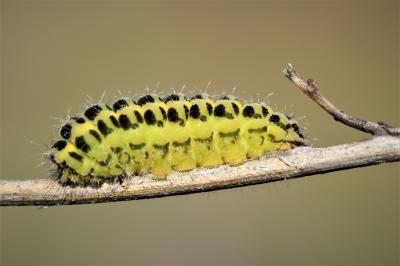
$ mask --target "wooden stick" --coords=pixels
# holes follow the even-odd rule
[[[187,172],[174,172],[164,181],[153,180],[150,175],[128,178],[121,184],[103,184],[100,188],[63,186],[52,180],[46,179],[19,181],[12,181],[0,180],[0,206],[45,205],[60,205],[94,203],[151,198],[229,188],[301,177],[322,173],[389,162],[400,161],[400,129],[391,127],[382,122],[372,122],[353,117],[338,109],[319,93],[315,82],[309,79],[306,83],[294,70],[290,63],[284,71],[285,75],[305,93],[338,121],[357,129],[373,134],[372,138],[364,141],[323,148],[302,147],[287,152],[273,153],[268,156],[258,159],[249,161],[239,166],[234,167],[226,165],[211,169],[198,169]]]
[[[225,165],[212,169],[198,169],[188,172],[176,172],[169,175],[167,181],[157,181],[152,179],[150,175],[128,179],[122,184],[104,184],[101,188],[83,187],[65,187],[54,181],[46,179],[19,181],[0,181],[0,205],[6,206],[29,205],[57,205],[95,203],[127,200],[144,199],[174,195],[215,190],[295,178],[345,169],[396,161],[400,161],[400,138],[389,136],[378,136],[365,141],[324,148],[317,148],[303,147],[282,153],[275,153],[270,156],[247,162],[239,166],[232,167]]]

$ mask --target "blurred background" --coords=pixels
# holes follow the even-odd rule
[[[210,81],[209,94],[229,93],[236,87],[235,94],[244,99],[263,99],[272,91],[271,104],[274,108],[300,117],[313,146],[327,146],[364,139],[369,136],[336,122],[283,77],[282,70],[289,61],[305,77],[312,77],[317,81],[324,95],[345,111],[368,120],[382,120],[399,127],[400,5],[398,1],[282,1],[248,2],[210,1],[205,2],[139,1],[13,1],[1,0],[1,180],[48,178],[48,168],[40,166],[42,155],[57,137],[56,127],[66,115],[81,112],[88,103],[98,101],[105,91],[104,100],[110,102],[120,95],[142,94],[148,88],[163,93],[186,85],[186,92],[205,89]],[[105,204],[41,208],[33,207],[9,207],[0,209],[0,265],[398,265],[400,251],[399,162],[320,175],[294,180],[206,193],[149,200]]]

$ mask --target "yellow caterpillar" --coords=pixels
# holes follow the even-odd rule
[[[107,181],[121,180],[125,176],[140,175],[150,172],[157,178],[163,179],[173,170],[183,171],[201,167],[213,167],[223,164],[237,165],[249,158],[255,158],[272,151],[288,149],[304,145],[304,138],[296,122],[283,114],[275,112],[268,106],[258,103],[242,103],[232,96],[226,96],[214,101],[206,94],[198,94],[188,101],[183,95],[174,94],[162,99],[154,95],[145,95],[135,102],[126,98],[116,101],[112,107],[104,104],[93,105],[86,110],[82,116],[72,118],[62,126],[60,133],[62,140],[56,141],[50,152],[50,158],[57,166],[57,177],[60,182],[66,184],[98,184]]]

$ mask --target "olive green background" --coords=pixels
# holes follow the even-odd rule
[[[186,91],[205,89],[210,80],[211,85],[208,91],[213,94],[229,93],[237,86],[236,94],[245,99],[263,99],[271,92],[275,93],[270,99],[273,107],[304,118],[300,121],[314,146],[327,146],[359,140],[368,136],[336,122],[283,77],[282,70],[289,61],[305,76],[316,79],[323,93],[339,107],[352,114],[371,120],[381,120],[399,126],[399,71],[400,3],[395,1],[320,1],[211,2],[57,1],[1,1],[1,179],[48,178],[48,166],[41,167],[41,154],[57,137],[56,126],[60,123],[56,118],[65,118],[68,109],[72,115],[82,111],[85,105],[99,100],[105,91],[105,101],[112,102],[117,95],[142,94],[148,86],[152,91],[159,81],[158,93],[186,85]],[[295,180],[213,192],[149,200],[92,205],[40,208],[34,207],[1,207],[0,265],[315,265],[398,265],[400,252],[399,163],[394,163],[314,176]]]

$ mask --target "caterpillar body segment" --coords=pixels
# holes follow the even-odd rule
[[[200,167],[214,167],[225,163],[233,165],[237,165],[250,158],[255,158],[276,150],[290,149],[304,144],[304,138],[296,121],[283,114],[273,111],[269,106],[259,103],[242,103],[232,96],[223,97],[215,101],[205,94],[199,94],[189,100],[182,95],[174,94],[162,99],[155,95],[146,95],[134,101],[125,97],[117,101],[111,107],[104,104],[97,104],[90,107],[80,116],[72,118],[62,126],[60,133],[61,139],[54,144],[50,152],[52,161],[57,165],[57,178],[61,183],[74,184],[96,184],[108,181],[119,180],[123,177],[151,173],[158,179],[164,179],[172,170],[183,171]]]

